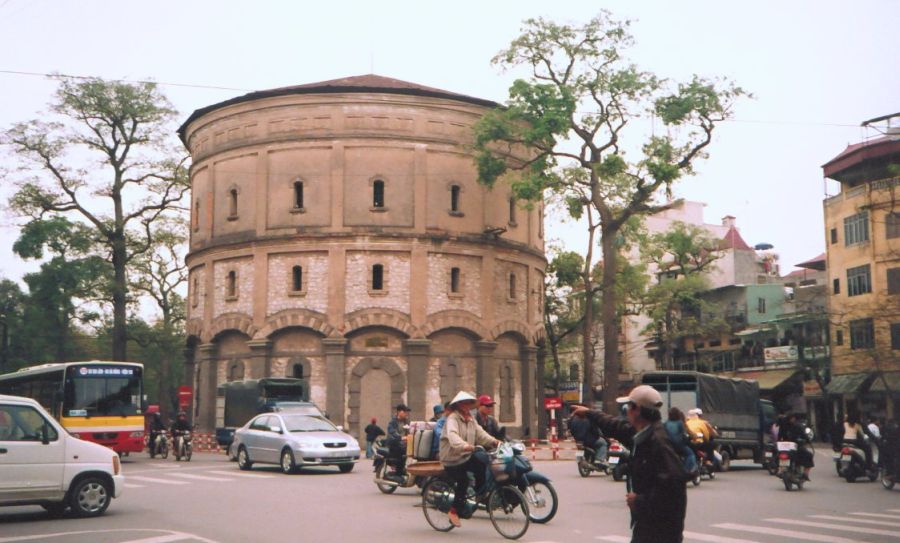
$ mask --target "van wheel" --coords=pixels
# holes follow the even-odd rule
[[[252,467],[252,463],[249,458],[249,456],[244,446],[240,446],[238,450],[237,461],[239,469],[244,470],[250,470]]]
[[[90,517],[97,516],[105,512],[109,505],[111,498],[111,491],[109,487],[109,483],[97,477],[86,477],[78,482],[70,491],[70,501],[69,505],[76,516],[81,517]]]

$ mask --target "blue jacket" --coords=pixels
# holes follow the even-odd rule
[[[434,431],[433,438],[431,449],[431,458],[437,458],[438,452],[440,445],[440,439],[442,431],[447,421],[447,417],[441,416],[437,421],[434,428],[433,433]]]

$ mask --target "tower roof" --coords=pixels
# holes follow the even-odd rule
[[[260,99],[299,94],[362,93],[385,93],[449,99],[485,107],[493,108],[499,105],[494,101],[483,99],[374,74],[368,74],[299,85],[252,92],[196,110],[190,116],[177,131],[183,142],[187,126],[196,119],[211,112],[228,106]]]

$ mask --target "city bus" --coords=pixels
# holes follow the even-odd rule
[[[143,396],[143,365],[138,363],[95,361],[51,363],[25,368],[12,373],[0,375],[0,393],[31,398],[37,401],[60,422],[63,427],[75,437],[104,445],[119,453],[139,452],[143,450],[144,422],[141,409]]]

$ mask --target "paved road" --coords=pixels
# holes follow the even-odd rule
[[[311,470],[287,477],[273,468],[257,468],[241,473],[235,464],[218,455],[196,454],[192,463],[151,460],[144,455],[124,461],[127,484],[123,498],[114,501],[106,515],[96,519],[51,519],[39,508],[0,508],[0,543],[39,541],[66,543],[271,542],[294,541],[363,541],[375,543],[403,540],[420,542],[501,541],[485,516],[477,516],[449,534],[436,533],[426,524],[414,492],[402,489],[390,497],[379,493],[372,482],[368,461],[361,462],[352,474],[340,474],[334,469]],[[900,490],[886,491],[877,483],[847,483],[836,477],[828,454],[819,454],[811,483],[801,492],[786,492],[779,480],[756,468],[735,463],[735,469],[690,489],[686,541],[733,543],[817,542],[832,543],[900,541]],[[580,479],[572,462],[536,462],[536,468],[552,477],[562,500],[558,516],[548,525],[532,525],[522,542],[628,541],[629,532],[623,485],[601,475]]]

